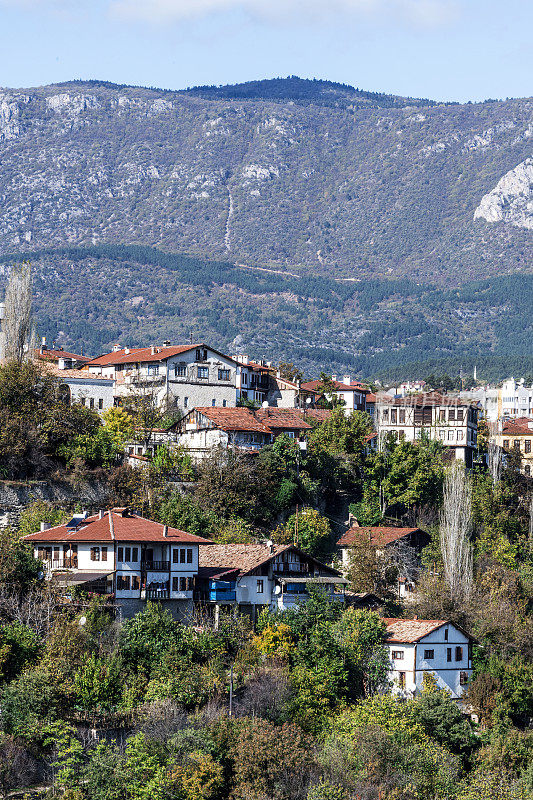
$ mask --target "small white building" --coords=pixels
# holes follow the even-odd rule
[[[332,598],[344,600],[344,588],[347,582],[337,571],[305,553],[293,545],[266,544],[216,544],[209,548],[201,548],[197,602],[211,609],[217,615],[222,607],[237,607],[241,613],[246,613],[254,620],[262,609],[281,610],[299,605],[308,598],[307,585],[320,584]]]
[[[42,526],[40,531],[23,537],[33,548],[34,557],[42,561],[47,579],[66,588],[75,585],[104,594],[112,595],[126,617],[141,611],[147,600],[163,601],[176,617],[185,617],[193,611],[193,591],[199,563],[199,548],[211,545],[211,541],[143,518],[126,508],[116,508],[93,516],[76,515],[66,524],[53,527]]]
[[[446,620],[427,620],[386,618],[387,639],[390,655],[391,667],[389,678],[393,685],[393,691],[401,696],[412,697],[423,689],[424,674],[433,674],[439,688],[447,690],[453,698],[460,698],[465,690],[472,672],[472,645],[475,640],[456,625]]]
[[[343,407],[346,415],[350,415],[356,411],[366,411],[366,397],[370,390],[359,382],[351,379],[347,374],[342,381],[337,380],[337,376],[332,376],[332,380],[335,388],[335,396],[344,403]],[[316,380],[308,382],[302,384],[301,388],[309,393],[313,392],[318,400],[320,391],[320,381]],[[326,398],[331,401],[331,395]]]

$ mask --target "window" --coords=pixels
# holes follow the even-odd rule
[[[197,373],[198,379],[208,379],[209,377],[209,368],[206,366],[200,366],[202,367],[198,367],[198,371]]]
[[[424,659],[429,660],[434,659],[434,650],[432,649],[425,649],[424,652]]]
[[[229,381],[230,379],[230,370],[228,369],[223,369],[219,368],[218,371],[218,380],[223,381]]]
[[[447,662],[450,663],[452,662],[452,649],[453,648],[449,647],[447,649]]]
[[[524,445],[524,452],[527,453],[531,453],[531,440],[525,440]]]
[[[263,593],[264,589],[264,581],[262,580],[257,580],[257,593]]]
[[[100,410],[103,409],[103,400],[104,399],[100,398],[98,400],[98,407]]]
[[[457,439],[458,441],[462,441],[464,437],[464,433],[462,430],[458,430],[460,431],[457,431]]]
[[[457,409],[457,420],[459,421],[463,421],[464,417],[464,410],[462,409]]]
[[[120,547],[118,547],[117,555],[118,561],[121,562],[123,561],[123,547],[118,546]]]
[[[444,630],[444,640],[447,641],[448,641],[448,639],[449,631],[447,627]]]
[[[100,561],[100,547],[92,547],[90,550],[90,560],[93,561]]]
[[[203,361],[207,360],[207,349],[203,348],[202,349],[198,348],[197,350],[196,348],[196,361]]]
[[[131,558],[132,562],[138,562],[138,549],[139,548],[136,547],[132,548],[132,553]]]
[[[398,679],[398,684],[400,689],[405,689],[406,681],[406,673],[404,672],[399,672]]]
[[[449,431],[448,432],[448,441],[452,441],[454,438],[454,432],[455,431],[451,430]]]
[[[396,424],[397,424],[397,409],[391,409],[390,415],[390,419],[391,423]]]
[[[149,365],[148,366],[148,375],[153,376],[155,376],[159,374],[159,365],[151,364]]]
[[[456,411],[454,408],[450,408],[449,410],[448,417],[449,421],[455,421],[456,417]]]
[[[215,407],[216,403],[216,400],[213,398],[211,402],[212,407]]]
[[[85,397],[81,397],[80,399],[80,403],[83,407],[84,406],[86,405],[86,401]]]
[[[383,409],[382,412],[382,422],[388,422],[389,420],[389,410],[387,409]]]
[[[222,403],[222,405],[224,408],[227,407],[227,401],[224,399]]]
[[[462,661],[463,657],[463,647],[461,646],[456,646],[455,653],[455,660],[458,661]]]
[[[531,474],[531,468],[529,464],[526,464],[524,468],[524,474],[529,477]]]
[[[187,577],[186,582],[187,580],[187,589],[188,591],[192,591],[194,586],[194,578],[192,577]]]
[[[175,372],[175,377],[185,377],[187,372],[187,369],[185,364],[175,364],[174,370]]]
[[[179,563],[179,550],[180,549],[176,548],[173,550],[173,554],[172,559],[173,563]]]
[[[125,547],[125,560],[126,562],[130,562],[131,560],[131,547]]]
[[[177,577],[173,577],[172,580],[172,591],[175,592],[179,591],[179,578]]]
[[[513,440],[513,449],[520,451],[520,440],[515,440],[517,439]]]
[[[180,563],[185,563],[186,559],[186,553],[185,549],[180,549]]]
[[[445,422],[446,420],[446,414],[445,410],[441,409],[439,413],[439,418],[440,422]]]
[[[188,564],[192,564],[193,560],[193,553],[192,549],[187,549],[187,562]]]
[[[103,561],[107,561],[107,550],[108,550],[107,546],[105,546],[101,548],[101,560]]]
[[[182,576],[180,576],[179,581],[179,590],[182,591],[186,591],[186,578]]]
[[[405,409],[400,409],[399,412],[399,423],[401,424],[405,424],[406,418],[406,414]]]
[[[183,407],[186,408],[188,407],[188,402],[189,398],[187,396],[185,397],[184,398]]]
[[[468,673],[464,671],[460,671],[460,685],[463,686],[467,684],[468,682]]]
[[[403,660],[404,658],[404,651],[392,651],[392,659],[395,660]]]
[[[131,590],[138,591],[140,585],[139,581],[139,577],[137,575],[133,575],[131,578]]]
[[[117,575],[117,590],[122,591],[130,591],[130,576],[126,575]]]
[[[89,405],[90,408],[93,409],[94,409],[94,398],[90,398]]]
[[[509,440],[503,440],[503,448],[505,449],[509,449]]]
[[[439,430],[439,435],[442,441],[443,440],[444,442],[446,434],[445,430]]]

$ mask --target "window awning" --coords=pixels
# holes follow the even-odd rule
[[[65,586],[82,585],[86,583],[92,583],[97,581],[106,579],[114,574],[113,572],[106,573],[98,572],[73,572],[71,573],[54,573],[51,578],[51,581],[62,587]]]

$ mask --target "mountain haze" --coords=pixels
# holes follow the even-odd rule
[[[195,301],[195,310],[237,297],[243,312],[244,344],[274,356],[276,350],[297,357],[300,349],[313,348],[313,332],[334,352],[340,347],[339,365],[373,371],[423,358],[427,348],[414,340],[424,332],[442,358],[513,345],[501,342],[492,327],[499,305],[515,318],[507,296],[463,314],[455,327],[445,313],[446,302],[429,309],[425,298],[478,281],[498,281],[504,276],[532,272],[531,230],[533,226],[533,99],[521,99],[461,105],[373,93],[326,81],[307,81],[294,77],[223,87],[198,87],[178,92],[85,81],[21,90],[0,89],[0,251],[5,262],[33,253],[40,284],[37,306],[51,328],[68,336],[69,320],[54,319],[54,304],[45,287],[61,281],[78,295],[66,248],[77,248],[76,263],[90,285],[95,264],[103,265],[101,247],[140,246],[234,268],[227,284],[216,279],[217,267],[208,268],[215,277]],[[124,257],[107,249],[105,265],[124,301],[144,297],[133,308],[162,301],[130,284],[131,270],[121,273]],[[263,344],[255,326],[246,324],[246,315],[257,303],[253,293],[235,278],[258,268],[271,270],[268,286],[257,294],[273,314],[259,317]],[[269,320],[300,299],[312,299],[315,310],[295,327],[302,342],[284,343],[282,326]],[[356,290],[338,295],[335,286],[348,280],[382,282],[381,299],[363,311]],[[209,324],[182,308],[187,323],[230,342],[240,321],[223,333],[218,310]],[[332,286],[329,300],[285,283],[297,279],[280,273],[291,273],[301,279],[328,278]],[[140,338],[154,335],[162,327],[147,313],[134,329]],[[110,342],[95,335],[80,304],[88,346],[104,347]],[[408,309],[419,322],[398,339],[393,332]],[[370,349],[363,352],[347,329],[370,332]],[[400,284],[391,281],[409,281],[409,301],[395,308]],[[184,280],[174,296],[158,289],[166,303],[183,303]],[[104,291],[98,301],[105,311],[110,300]],[[309,362],[314,370],[321,362],[318,357]],[[343,325],[349,341],[340,341]],[[483,332],[482,318],[492,333]],[[386,327],[377,335],[377,322]]]

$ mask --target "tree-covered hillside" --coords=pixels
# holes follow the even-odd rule
[[[533,331],[529,310],[533,303],[533,275],[512,275],[469,283],[457,290],[434,289],[403,278],[348,281],[251,269],[234,264],[166,253],[148,247],[100,246],[35,252],[32,259],[38,334],[71,350],[99,354],[118,342],[127,347],[165,341],[184,342],[190,338],[207,340],[228,352],[243,352],[273,361],[284,360],[296,362],[311,377],[324,370],[362,377],[378,376],[393,379],[446,372],[471,374],[476,365],[479,377],[494,379],[533,372]],[[5,272],[10,264],[21,259],[21,254],[10,254],[0,264]]]

